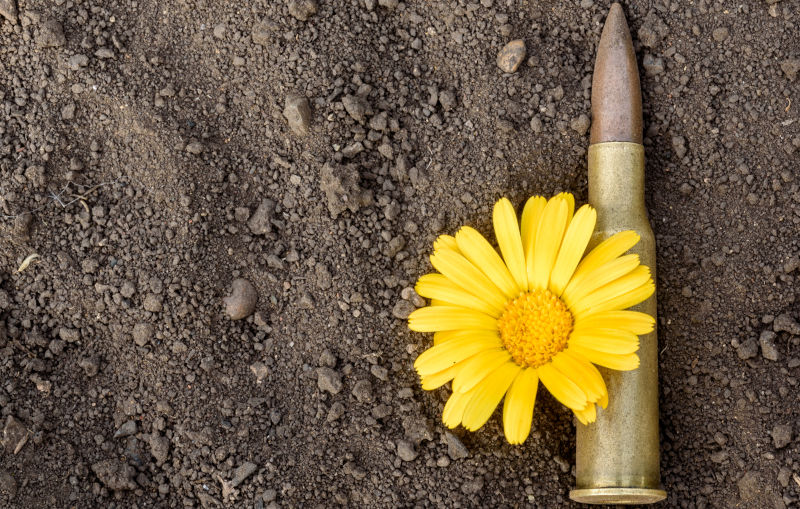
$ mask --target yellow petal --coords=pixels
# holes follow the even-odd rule
[[[519,225],[517,219],[516,213],[510,201],[506,198],[502,198],[495,204],[493,215],[493,224],[497,241],[504,260],[519,289],[527,289],[527,274],[525,258]]]
[[[562,192],[555,196],[555,197],[563,199],[567,202],[568,208],[568,223],[572,218],[574,213],[575,207],[575,201],[574,196],[570,193],[566,192]]]
[[[408,316],[409,328],[414,331],[421,332],[431,332],[460,329],[497,330],[497,320],[489,315],[471,309],[453,306],[427,306],[414,311]]]
[[[634,353],[623,355],[601,352],[575,345],[569,345],[570,354],[577,355],[594,364],[606,367],[607,368],[622,371],[629,371],[638,368],[639,364],[639,360],[638,355]]]
[[[617,329],[594,329],[577,333],[573,332],[570,337],[568,344],[608,353],[619,354],[627,354],[636,352],[639,347],[639,340],[638,336],[629,332]]]
[[[523,444],[530,432],[538,384],[538,377],[534,368],[526,368],[518,373],[507,393],[504,402],[503,415],[504,433],[507,440],[510,444]]]
[[[501,257],[483,236],[476,230],[465,225],[457,233],[455,237],[461,252],[474,266],[478,268],[509,298],[514,298],[520,293],[520,289],[517,285]]]
[[[555,295],[560,296],[566,287],[585,251],[594,230],[597,215],[595,209],[588,205],[583,205],[569,224],[550,278],[550,289]]]
[[[449,235],[440,235],[434,242],[433,246],[435,251],[444,250],[450,250],[459,253],[458,245],[454,237]]]
[[[529,289],[547,289],[553,267],[562,242],[567,223],[568,206],[567,201],[562,198],[554,197],[545,205],[536,235],[535,245],[533,253],[528,253],[527,265],[529,274]],[[531,278],[531,269],[534,274]]]
[[[570,409],[583,409],[586,405],[588,401],[585,392],[573,382],[565,376],[550,363],[538,367],[537,371],[539,378],[551,394],[559,401]]]
[[[425,376],[421,376],[421,385],[424,390],[434,390],[444,385],[456,376],[460,368],[460,364],[456,364],[440,372]]]
[[[593,423],[596,421],[596,407],[594,403],[589,403],[585,408],[581,410],[577,410],[573,409],[574,413],[580,422],[585,425]]]
[[[415,360],[414,367],[420,375],[430,375],[444,370],[482,351],[494,348],[499,348],[501,344],[498,333],[489,331],[477,331],[468,336],[463,336],[432,347],[424,352]]]
[[[480,311],[496,318],[502,314],[502,308],[495,308],[479,298],[454,284],[452,281],[442,274],[427,274],[420,277],[415,287],[416,292],[421,296],[452,305],[473,309]]]
[[[439,331],[435,332],[433,338],[433,342],[434,346],[439,344],[469,333],[473,331],[460,329],[461,330],[457,330]]]
[[[569,283],[563,293],[562,299],[569,307],[571,303],[578,302],[587,295],[605,285],[629,273],[639,266],[639,256],[636,254],[629,254],[614,259],[604,264],[593,271],[584,273],[581,277],[574,277]]]
[[[585,317],[600,312],[615,310],[621,310],[638,304],[648,299],[655,292],[655,286],[652,280],[648,280],[645,284],[633,290],[626,293],[597,304],[581,312],[573,312],[573,316],[576,321],[579,321]]]
[[[589,330],[593,328],[610,329],[618,329],[627,331],[637,335],[648,334],[654,330],[655,322],[654,318],[648,314],[636,311],[624,310],[614,310],[594,313],[574,322],[573,333]]]
[[[639,235],[633,231],[623,231],[615,234],[602,242],[590,251],[579,264],[573,277],[577,278],[586,272],[590,272],[621,255],[636,244],[639,240]]]
[[[597,402],[603,400],[607,400],[607,388],[601,374],[594,365],[579,356],[570,354],[569,348],[561,352],[553,358],[553,363],[558,370],[567,375],[587,393],[587,399],[591,402]]]
[[[461,424],[464,410],[475,392],[462,393],[453,392],[445,405],[442,416],[443,422],[448,428],[454,428]]]
[[[547,200],[541,196],[535,196],[528,199],[524,207],[521,217],[521,239],[526,259],[526,270],[528,279],[530,279],[532,272],[527,266],[529,254],[533,252],[538,226],[540,222],[542,212],[546,206]],[[530,258],[532,264],[533,259]]]
[[[513,362],[507,362],[489,375],[477,386],[474,394],[464,411],[462,422],[465,428],[471,431],[475,431],[484,425],[492,414],[514,379],[522,368]]]
[[[579,315],[610,300],[614,299],[627,294],[653,280],[650,277],[650,271],[648,267],[640,265],[626,275],[622,276],[575,301],[570,308],[574,315]]]
[[[467,392],[477,385],[487,376],[499,367],[511,359],[510,354],[504,349],[483,351],[480,355],[476,355],[463,363],[462,367],[457,376],[453,381],[453,391],[463,393]]]
[[[430,258],[431,262],[436,269],[461,288],[490,304],[494,308],[502,309],[505,305],[507,298],[493,282],[480,270],[462,255],[450,250],[442,250],[434,253]]]

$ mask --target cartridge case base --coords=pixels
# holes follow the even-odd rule
[[[666,498],[666,491],[659,489],[635,488],[599,488],[577,489],[572,490],[569,495],[570,499],[578,503],[593,504],[625,504],[629,505],[638,504],[647,504],[659,502]]]

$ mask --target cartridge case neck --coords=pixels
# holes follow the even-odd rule
[[[599,215],[618,217],[629,222],[634,219],[648,221],[644,200],[644,148],[641,144],[626,142],[607,142],[590,145],[588,153],[588,177],[589,201],[598,211]]]

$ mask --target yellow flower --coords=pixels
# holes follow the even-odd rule
[[[638,254],[623,254],[638,242],[639,236],[630,230],[614,234],[583,257],[595,227],[596,211],[587,204],[574,213],[574,196],[564,192],[548,200],[539,196],[528,199],[519,224],[512,204],[504,197],[495,204],[493,218],[495,234],[502,258],[480,233],[465,225],[454,236],[442,235],[435,242],[431,263],[439,273],[423,275],[415,286],[418,294],[431,300],[431,305],[414,311],[409,317],[409,328],[421,332],[434,332],[434,345],[414,361],[424,390],[434,390],[452,380],[452,394],[444,407],[443,422],[452,429],[460,424],[472,432],[485,425],[504,395],[503,418],[506,439],[514,445],[524,442],[530,431],[534,404],[539,381],[584,424],[596,421],[596,403],[605,408],[609,400],[606,385],[595,364],[617,370],[632,370],[638,368],[639,335],[651,332],[655,323],[650,315],[625,309],[642,302],[655,292],[649,268],[640,264]]]

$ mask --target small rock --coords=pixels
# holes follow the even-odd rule
[[[245,318],[253,313],[258,299],[258,295],[256,289],[247,279],[239,278],[232,281],[230,294],[223,299],[226,314],[233,320],[237,320]]]
[[[645,70],[646,76],[655,76],[664,72],[665,68],[664,62],[663,58],[659,57],[655,57],[650,54],[645,54],[643,58],[642,65]]]
[[[757,355],[759,346],[757,342],[753,338],[748,338],[740,344],[737,348],[737,353],[738,357],[742,360],[746,360],[754,357]]]
[[[271,23],[265,20],[258,23],[254,25],[251,36],[253,43],[265,46],[267,46],[272,39],[272,35],[273,27]]]
[[[257,470],[257,465],[253,463],[248,461],[239,466],[234,472],[233,476],[230,482],[231,486],[235,488],[241,484],[245,480]]]
[[[775,448],[780,449],[788,445],[792,440],[792,428],[791,424],[778,424],[773,427],[771,434]]]
[[[401,460],[408,462],[412,461],[416,459],[418,455],[418,453],[412,443],[406,440],[400,440],[397,444],[397,453]]]
[[[370,118],[369,125],[370,129],[377,131],[383,131],[387,129],[388,123],[388,116],[387,112],[382,112]]]
[[[130,436],[134,435],[137,431],[137,424],[135,420],[128,420],[121,426],[117,430],[114,434],[112,438],[121,438]]]
[[[787,332],[792,335],[800,335],[800,324],[790,315],[786,313],[782,313],[775,318],[773,322],[773,330],[776,332]]]
[[[456,95],[451,91],[447,90],[439,93],[439,103],[444,111],[449,111],[453,109],[456,103]]]
[[[396,9],[399,4],[399,0],[378,0],[378,4],[382,7],[383,7],[389,10],[393,10]]]
[[[582,114],[572,121],[570,125],[571,127],[579,136],[583,136],[587,133],[590,126],[590,119],[586,114]]]
[[[146,345],[151,339],[154,335],[155,329],[153,325],[149,323],[140,322],[134,325],[132,333],[133,338],[136,345],[142,347]]]
[[[213,28],[213,36],[218,39],[223,39],[226,31],[226,25],[223,23],[217,23]]]
[[[163,464],[167,459],[169,451],[169,440],[157,432],[155,432],[151,434],[150,433],[149,442],[151,453],[158,465]]]
[[[724,27],[720,27],[712,31],[712,36],[716,42],[722,42],[726,40],[729,36],[729,32],[728,28]]]
[[[382,381],[388,381],[388,369],[382,366],[376,364],[371,366],[370,370],[371,374],[377,378]]]
[[[469,451],[459,438],[448,430],[445,434],[445,440],[448,450],[448,455],[453,461],[469,457]]]
[[[13,25],[16,25],[18,22],[18,11],[15,0],[0,0],[0,14]]]
[[[42,48],[63,46],[66,42],[62,24],[53,18],[45,18],[40,25],[37,40],[38,45]]]
[[[29,212],[23,212],[14,218],[14,226],[13,231],[16,238],[22,241],[30,240],[31,227],[33,222],[33,215]]]
[[[76,54],[71,56],[68,60],[68,66],[71,70],[76,71],[80,70],[82,68],[87,66],[89,62],[89,58],[85,55],[81,54]]]
[[[79,367],[83,369],[87,377],[93,377],[98,374],[99,368],[99,362],[96,357],[83,358],[79,363]]]
[[[756,472],[748,471],[738,480],[737,485],[740,497],[745,502],[753,500],[761,492],[759,476]]]
[[[331,368],[327,367],[321,367],[317,369],[318,378],[317,383],[319,389],[328,392],[333,395],[335,395],[341,392],[343,386],[340,374]]]
[[[271,232],[271,223],[275,207],[275,203],[270,198],[264,198],[248,221],[248,227],[253,235],[263,235]]]
[[[372,204],[373,199],[371,191],[362,189],[359,184],[360,176],[356,165],[334,165],[327,163],[320,169],[320,188],[326,198],[328,209],[332,217],[336,218],[346,210],[357,212],[360,207]]]
[[[761,347],[762,356],[766,359],[772,361],[777,361],[779,356],[778,351],[774,343],[776,337],[776,333],[771,331],[766,330],[761,333],[759,339],[759,343]]]
[[[283,113],[292,132],[298,135],[305,135],[309,133],[309,129],[312,113],[307,98],[295,92],[289,92],[286,97]]]
[[[342,98],[342,104],[349,115],[355,120],[360,123],[364,122],[366,119],[366,115],[371,114],[371,108],[368,102],[364,99],[358,96],[351,95],[347,95]]]
[[[418,446],[423,440],[431,441],[434,437],[431,427],[427,419],[416,415],[408,415],[403,418],[402,423],[406,439]]]
[[[102,47],[95,51],[94,55],[99,58],[104,59],[110,59],[114,57],[114,53],[112,49],[106,47]]]
[[[154,294],[150,293],[145,296],[143,303],[143,308],[147,311],[155,313],[160,313],[163,309],[162,299],[158,296]]]
[[[6,418],[6,423],[3,430],[2,444],[7,454],[17,454],[24,446],[29,437],[29,432],[25,425],[14,417],[10,415]]]
[[[392,315],[396,318],[404,320],[416,309],[413,303],[405,300],[399,300],[394,306],[392,310]]]
[[[4,469],[0,469],[0,493],[6,493],[9,499],[10,499],[15,497],[17,490],[17,484],[14,478]],[[0,4],[2,3],[0,0]]]
[[[498,54],[496,62],[498,67],[505,73],[515,73],[524,60],[526,55],[526,49],[525,42],[520,39],[509,42],[505,45]]]
[[[318,8],[316,0],[291,0],[288,6],[289,14],[300,21],[307,21],[309,17],[317,13]]]
[[[685,138],[682,136],[673,136],[672,139],[672,146],[678,159],[682,159],[687,153],[686,142]]]
[[[63,340],[68,343],[72,343],[77,342],[80,338],[80,334],[78,330],[62,327],[59,330],[59,337]]]
[[[780,66],[782,70],[790,81],[794,81],[797,75],[800,70],[800,59],[794,58],[783,60]]]
[[[260,362],[256,362],[250,365],[250,369],[256,377],[257,383],[261,383],[265,379],[267,378],[268,374],[268,368],[264,363]]]
[[[367,403],[373,400],[372,384],[367,380],[359,380],[353,385],[352,393],[360,403]]]
[[[185,148],[186,152],[196,155],[201,154],[204,148],[203,144],[195,140],[187,144]]]
[[[318,362],[319,366],[333,368],[336,364],[336,358],[334,354],[330,350],[326,349],[320,355]]]
[[[340,418],[344,413],[345,409],[344,405],[340,402],[336,402],[332,404],[326,417],[326,421],[330,423],[334,422]]]
[[[130,465],[114,459],[109,459],[92,464],[91,468],[94,473],[107,488],[113,491],[133,490],[137,488],[137,485],[133,479],[136,475],[136,470]]]

